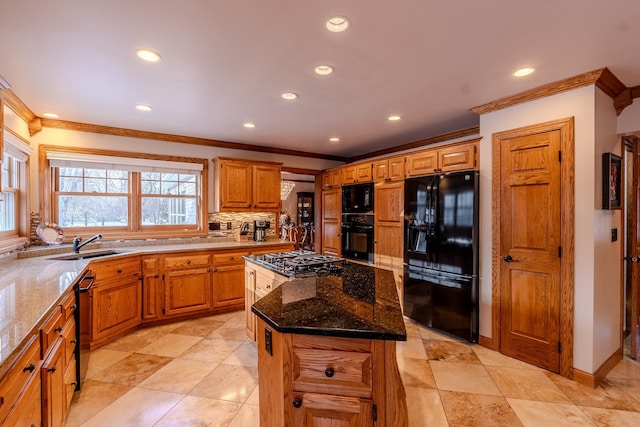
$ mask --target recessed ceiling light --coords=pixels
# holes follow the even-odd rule
[[[147,111],[152,111],[152,107],[150,105],[142,104],[137,104],[136,107],[137,110],[142,111],[149,112]]]
[[[401,120],[402,117],[399,115],[392,115],[388,117],[388,120],[391,121],[397,121]]]
[[[326,21],[325,25],[328,30],[334,32],[341,32],[346,30],[350,26],[350,22],[347,17],[341,16],[333,16]]]
[[[281,97],[286,100],[294,100],[298,98],[299,96],[297,93],[293,92],[285,92],[283,93],[282,93]]]
[[[248,122],[243,124],[243,126],[246,128],[254,128],[257,126],[253,123]]]
[[[319,75],[327,75],[331,74],[334,70],[334,68],[330,65],[319,65],[315,67],[315,73]]]
[[[42,114],[43,117],[52,118],[59,118],[59,115],[54,113],[46,112]]]
[[[526,67],[518,70],[513,73],[513,75],[517,77],[521,77],[529,75],[535,71],[533,68]]]
[[[340,142],[340,138],[338,137],[332,137],[328,139],[330,140],[329,141],[333,143],[335,143]]]
[[[160,55],[156,52],[151,50],[145,49],[137,49],[136,52],[137,56],[143,60],[149,62],[159,62],[161,59]]]

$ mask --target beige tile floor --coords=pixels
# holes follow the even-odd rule
[[[91,353],[86,382],[72,403],[66,425],[70,426],[236,426],[247,427],[258,426],[257,354],[255,345],[245,338],[243,311],[139,330]],[[640,364],[626,358],[617,365],[598,388],[592,389],[479,346],[465,343],[407,321],[408,341],[398,343],[398,362],[406,390],[411,427],[468,426],[640,426]]]

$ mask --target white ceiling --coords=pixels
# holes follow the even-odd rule
[[[2,0],[0,4],[0,73],[23,102],[38,116],[47,111],[57,112],[62,120],[268,146],[326,154],[352,156],[479,125],[479,119],[469,109],[496,99],[606,66],[628,87],[640,85],[640,0],[557,0],[553,1],[475,0],[326,0],[320,1],[298,0],[113,0],[98,2],[83,0]],[[325,19],[336,14],[347,15],[353,24],[346,33],[331,33],[324,28]],[[158,50],[164,60],[157,64],[144,63],[135,56],[135,50],[142,47]],[[313,67],[323,62],[336,66],[334,75],[322,77],[313,74]],[[525,65],[537,69],[530,77],[517,79],[510,74]],[[279,95],[286,90],[301,94],[297,101],[284,101]],[[135,103],[148,103],[155,109],[150,113],[137,112]],[[391,123],[385,119],[391,114],[402,114],[403,120]],[[241,127],[245,121],[256,122],[255,130]],[[343,141],[337,144],[327,142],[330,136],[339,136]]]

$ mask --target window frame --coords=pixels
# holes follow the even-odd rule
[[[3,144],[0,153],[2,160],[0,167],[0,193],[12,193],[14,198],[14,228],[10,230],[4,230],[0,231],[0,254],[22,247],[28,243],[29,235],[29,199],[28,195],[29,187],[29,179],[30,153],[24,152],[25,156],[25,160],[16,158],[7,154],[5,150],[6,144],[5,138],[13,138],[26,146],[30,145],[28,141],[10,129],[4,128],[0,134]],[[7,165],[8,157],[13,164],[10,172],[11,186],[10,188],[2,177],[2,170]],[[23,151],[19,147],[18,151]]]
[[[58,197],[60,193],[55,190],[58,176],[58,167],[51,167],[47,155],[47,151],[66,152],[80,154],[135,158],[140,159],[189,163],[202,165],[202,171],[196,175],[198,180],[196,193],[196,224],[156,225],[142,225],[142,172],[129,171],[129,193],[104,193],[106,194],[127,196],[129,200],[128,213],[129,218],[128,225],[121,227],[65,227],[65,241],[71,241],[75,235],[84,236],[99,233],[103,235],[105,239],[130,239],[192,237],[208,235],[207,219],[208,211],[208,159],[180,157],[107,150],[74,148],[46,145],[40,145],[39,151],[40,179],[44,189],[40,193],[41,218],[45,221],[57,222],[58,214]],[[63,194],[92,194],[90,193],[75,193],[63,192]]]

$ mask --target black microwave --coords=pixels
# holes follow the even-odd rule
[[[347,185],[342,187],[342,213],[373,213],[374,207],[374,187],[373,183],[365,183],[363,184]]]

